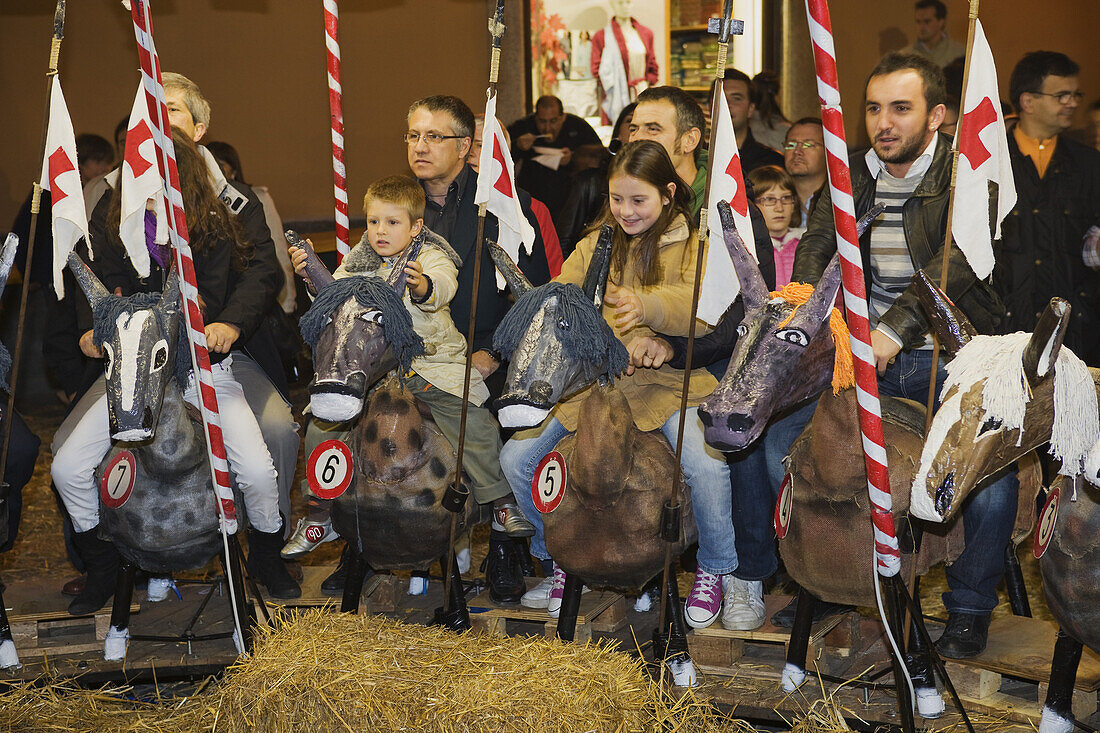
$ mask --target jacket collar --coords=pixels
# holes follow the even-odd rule
[[[662,248],[669,245],[682,243],[687,238],[689,231],[688,223],[685,217],[681,214],[676,217],[658,240],[658,247]]]
[[[914,196],[936,196],[948,190],[950,180],[951,138],[937,131],[935,147],[930,165],[923,178],[914,191]],[[862,154],[857,153],[854,157],[854,163],[870,178],[870,188],[873,192],[875,176],[871,176],[870,167],[859,163],[866,160],[866,153]],[[872,148],[867,152],[873,152]]]

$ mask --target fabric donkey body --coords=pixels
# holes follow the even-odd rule
[[[921,295],[943,340],[953,339],[960,350],[950,371],[942,406],[936,413],[912,488],[914,511],[932,521],[949,521],[980,480],[1047,443],[1063,466],[1050,491],[1057,492],[1040,519],[1039,538],[1046,546],[1039,563],[1048,607],[1061,628],[1055,647],[1049,686],[1039,730],[1043,733],[1066,733],[1073,729],[1071,706],[1074,679],[1084,644],[1100,653],[1100,414],[1100,370],[1087,367],[1061,343],[1070,318],[1070,305],[1055,297],[1041,316],[1033,333],[977,338],[964,317],[931,282],[926,282]],[[1035,494],[1021,488],[1021,513],[1035,508]]]
[[[93,312],[95,342],[105,350],[107,399],[112,445],[95,472],[96,485],[100,487],[100,515],[102,532],[115,544],[120,554],[136,566],[155,574],[201,567],[222,549],[215,496],[201,424],[191,418],[180,387],[190,368],[189,362],[178,361],[180,333],[179,279],[173,267],[161,293],[119,296],[109,293],[78,255],[72,252],[67,263],[88,299]],[[126,476],[127,469],[110,470],[120,461],[133,467],[134,476]],[[120,494],[123,482],[132,482],[132,489],[127,497]]]
[[[421,243],[415,240],[395,262],[388,281],[373,275],[354,275],[322,284],[315,301],[300,323],[304,337],[314,351],[315,377],[310,386],[311,410],[317,420],[351,424],[347,439],[355,474],[349,487],[332,503],[332,526],[375,569],[424,569],[447,553],[451,513],[442,507],[441,498],[454,477],[456,459],[455,450],[432,420],[430,412],[394,375],[386,376],[396,366],[400,375],[408,371],[412,359],[424,352],[424,344],[413,328],[402,298],[405,287],[404,265],[418,256]],[[461,520],[471,520],[477,505],[467,501]]]
[[[662,570],[666,545],[659,532],[661,511],[679,467],[669,443],[659,431],[641,432],[633,423],[629,405],[612,380],[627,368],[627,351],[604,320],[600,310],[611,261],[611,227],[603,227],[582,287],[554,282],[534,289],[500,246],[490,243],[490,254],[517,299],[495,334],[493,346],[510,360],[504,393],[498,402],[500,422],[507,427],[538,426],[560,400],[595,384],[582,404],[577,431],[561,439],[556,447],[568,467],[561,502],[553,511],[542,515],[547,547],[559,567],[594,586],[638,587]],[[689,492],[685,491],[678,553],[696,539]]]

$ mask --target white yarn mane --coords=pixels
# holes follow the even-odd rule
[[[982,396],[983,421],[989,419],[1001,421],[1004,429],[1021,428],[1030,394],[1021,358],[1032,334],[1022,332],[1001,336],[976,336],[961,349],[947,366],[948,376],[943,388],[944,395],[952,387],[957,387],[963,395],[977,382],[985,380]],[[1069,348],[1061,347],[1054,368],[1054,419],[1049,453],[1063,463],[1059,473],[1074,477],[1082,472],[1086,458],[1100,437],[1100,420],[1098,416],[1095,386],[1087,366]]]

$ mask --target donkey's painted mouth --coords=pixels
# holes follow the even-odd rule
[[[544,406],[522,398],[503,398],[497,401],[498,409],[498,419],[503,428],[519,428],[530,427],[540,424],[551,411],[551,407]]]

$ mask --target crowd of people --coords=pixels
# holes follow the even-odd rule
[[[886,211],[860,239],[870,302],[871,340],[882,393],[925,402],[933,372],[930,330],[909,281],[916,269],[938,277],[944,257],[950,260],[949,295],[984,334],[1031,329],[1052,295],[1070,300],[1073,316],[1064,342],[1089,365],[1100,366],[1100,152],[1067,136],[1082,98],[1077,64],[1059,52],[1035,51],[1017,62],[1011,78],[1009,146],[1019,202],[1006,222],[992,279],[979,280],[955,245],[945,249],[952,141],[947,126],[960,105],[945,71],[964,49],[943,32],[946,11],[938,0],[917,1],[918,40],[911,49],[886,55],[868,75],[864,120],[871,145],[849,157],[857,216],[881,202]],[[614,123],[608,149],[587,121],[567,112],[556,96],[538,98],[532,114],[508,125],[522,212],[536,233],[534,247],[517,264],[534,286],[553,281],[581,284],[602,224],[614,230],[611,272],[601,313],[630,354],[630,371],[617,382],[633,408],[636,427],[676,440],[699,219],[707,177],[707,119],[698,102],[679,87],[653,86],[640,93]],[[508,355],[494,352],[492,335],[513,301],[497,288],[489,257],[474,271],[478,232],[477,167],[484,123],[457,96],[439,95],[415,100],[408,109],[405,140],[411,177],[391,176],[371,184],[364,197],[365,238],[359,245],[382,258],[381,275],[417,237],[430,243],[406,270],[405,304],[430,354],[413,361],[409,383],[454,444],[468,347],[473,367],[464,461],[475,501],[494,507],[486,574],[492,599],[559,612],[565,579],[546,545],[530,489],[536,465],[577,423],[578,394],[562,401],[541,426],[514,434],[502,433],[491,410],[503,387]],[[223,143],[206,143],[211,105],[186,76],[163,75],[176,146],[222,414],[236,421],[226,433],[231,467],[244,495],[250,521],[250,568],[275,597],[295,597],[301,590],[280,559],[300,557],[335,537],[325,501],[309,496],[307,517],[291,518],[289,496],[300,439],[286,397],[286,377],[268,314],[296,312],[294,276],[305,272],[303,251],[287,247],[269,194],[244,183],[237,151]],[[760,442],[728,456],[705,444],[696,408],[724,372],[743,312],[736,302],[709,335],[702,329],[690,379],[682,461],[698,528],[697,571],[685,608],[690,626],[749,630],[765,623],[763,587],[779,568],[771,517],[787,452],[813,413],[814,400],[776,419]],[[778,77],[728,69],[723,83],[746,180],[760,271],[769,288],[818,280],[836,249],[822,122],[815,117],[786,121],[776,102]],[[98,497],[91,478],[109,443],[100,350],[78,289],[70,287],[46,340],[64,358],[46,359],[72,408],[54,441],[53,479],[71,525],[72,557],[84,575],[68,585],[74,614],[101,608],[113,593],[118,554],[98,532]],[[949,621],[938,648],[945,657],[968,657],[982,651],[1016,511],[1017,479],[1007,472],[988,481],[963,511],[967,550],[947,571]],[[140,279],[118,243],[118,173],[108,141],[81,135],[79,154],[91,211],[91,268],[108,289],[120,294],[159,291],[170,262],[154,262],[151,277]],[[347,425],[314,423],[305,431],[307,451]],[[529,591],[523,581],[530,554],[541,566],[542,581]],[[465,339],[475,281],[477,328],[469,345]],[[334,593],[343,587],[343,563],[323,586]],[[484,235],[495,241],[499,223],[489,215]],[[787,608],[772,620],[790,625],[794,611]],[[366,274],[345,264],[335,275]],[[934,371],[939,385],[945,373],[942,356]],[[355,249],[345,263],[364,259]]]

